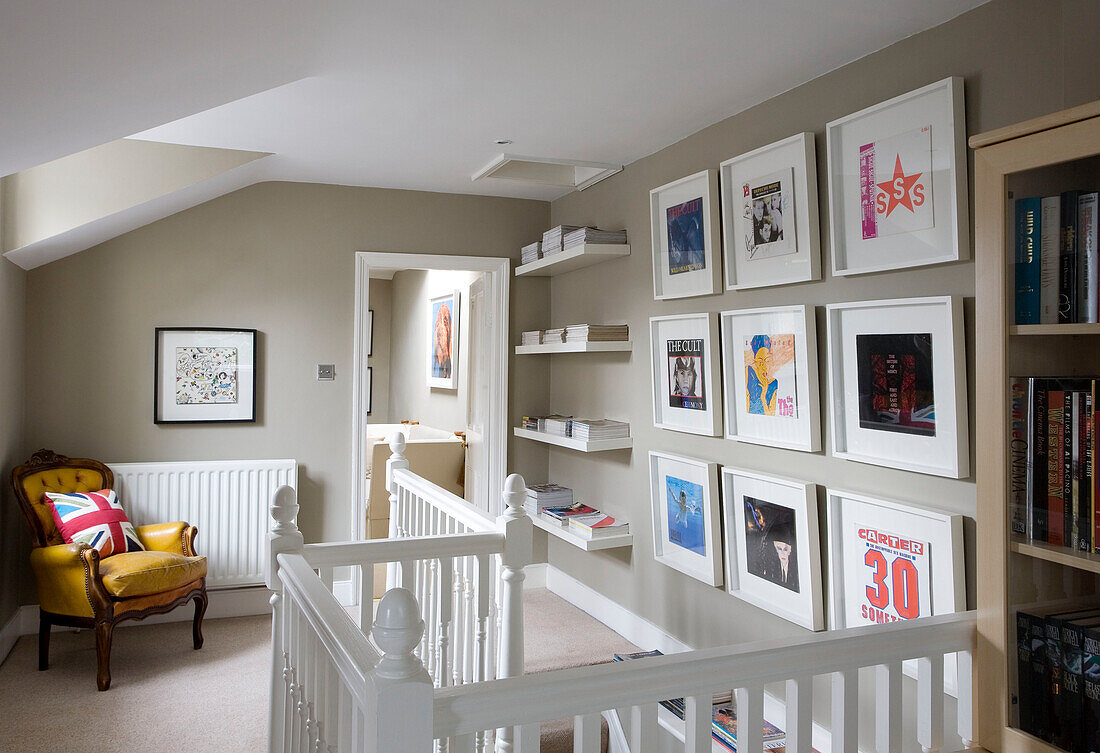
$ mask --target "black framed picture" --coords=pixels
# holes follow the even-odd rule
[[[373,397],[373,367],[368,366],[366,369],[366,385],[367,389],[366,391],[367,395],[366,404],[366,414],[370,415],[372,411]]]
[[[236,423],[254,422],[256,418],[256,329],[170,327],[156,327],[155,333],[154,423],[200,423],[213,422]]]

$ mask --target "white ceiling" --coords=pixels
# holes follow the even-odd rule
[[[505,0],[414,2],[263,0],[52,0],[4,0],[0,18],[0,176],[129,135],[179,143],[273,152],[258,168],[261,178],[552,199],[563,189],[499,180],[471,182],[469,176],[500,152],[627,164],[728,116],[898,40],[948,20],[986,0],[685,0],[568,0],[537,4]],[[507,148],[493,144],[496,137],[514,140]]]

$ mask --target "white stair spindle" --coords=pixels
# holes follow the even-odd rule
[[[533,524],[523,508],[526,492],[524,479],[519,474],[511,474],[506,479],[503,494],[505,511],[497,520],[498,529],[505,536],[504,549],[502,554],[503,614],[498,672],[499,678],[518,677],[524,673],[523,633],[523,584],[525,577],[524,569],[533,559]],[[510,753],[512,729],[503,728],[497,731],[497,753]]]
[[[477,559],[477,624],[476,639],[477,643],[476,664],[476,681],[480,682],[488,679],[489,661],[487,650],[488,645],[487,636],[489,609],[492,592],[490,582],[491,569],[488,555],[479,555]]]
[[[658,727],[658,704],[652,703],[632,706],[630,712],[629,747],[630,753],[657,753],[658,747],[657,741]]]
[[[877,753],[901,753],[902,727],[902,669],[900,660],[887,664],[876,665],[876,695],[875,699],[876,729],[875,741]]]
[[[712,696],[708,695],[703,696],[698,695],[685,697],[685,753],[709,753],[711,746],[713,711]]]
[[[353,704],[350,690],[340,681],[338,693],[339,701],[338,723],[339,731],[336,744],[339,751],[348,751],[352,749],[352,716]]]
[[[268,536],[268,553],[265,574],[265,584],[273,593],[270,602],[272,608],[271,711],[269,718],[270,751],[280,751],[286,748],[285,730],[286,710],[288,705],[287,686],[287,656],[288,634],[286,627],[286,609],[283,585],[278,572],[278,554],[285,552],[300,552],[304,542],[303,537],[296,525],[296,518],[299,508],[294,489],[288,486],[281,486],[273,496],[269,513],[275,522]]]
[[[439,561],[438,599],[439,603],[439,623],[437,637],[438,670],[434,679],[437,687],[444,687],[450,685],[450,650],[449,639],[452,622],[453,590],[453,559],[446,557]]]
[[[763,753],[763,684],[753,684],[746,687],[735,689],[736,710],[738,722],[737,741],[737,746],[739,753]]]
[[[359,606],[360,616],[360,627],[363,632],[368,635],[373,621],[374,595],[374,563],[362,563],[360,577],[360,602]]]
[[[973,702],[973,654],[969,651],[959,651],[957,655],[957,693],[958,733],[965,748],[973,747],[975,738],[974,729]]]
[[[465,576],[463,569],[464,558],[457,558],[457,569],[455,575],[455,581],[453,598],[454,602],[454,632],[455,638],[453,647],[452,668],[452,685],[462,685],[462,668],[464,664],[464,656],[466,648],[466,627],[464,606]]]
[[[600,753],[601,747],[601,715],[597,713],[592,713],[574,717],[574,753]]]
[[[786,680],[786,753],[812,753],[812,703],[813,699],[812,678],[803,675]]]
[[[325,566],[318,569],[318,573],[321,580],[327,589],[331,592],[333,588],[334,578],[334,567]]]
[[[925,753],[938,753],[943,745],[944,706],[943,699],[944,671],[943,654],[936,654],[917,659],[918,679],[917,722],[918,741]]]
[[[832,753],[857,753],[858,731],[858,668],[847,668],[831,674],[832,695],[831,704],[832,725],[831,730],[832,740],[831,749]]]
[[[385,478],[386,488],[389,493],[389,538],[397,538],[401,535],[398,530],[400,517],[398,488],[393,479],[394,470],[409,469],[409,464],[403,453],[406,447],[405,436],[400,432],[396,432],[391,438],[389,446],[392,453],[386,464],[386,474]],[[397,583],[395,563],[387,563],[387,589],[395,587]]]
[[[473,734],[466,734],[452,738],[450,749],[453,753],[475,753],[475,739]]]
[[[477,586],[474,557],[463,557],[464,576],[463,609],[466,639],[463,656],[463,683],[469,683],[474,681],[474,663],[476,659],[476,613],[474,603],[475,590]]]

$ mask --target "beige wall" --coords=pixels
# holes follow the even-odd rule
[[[550,215],[545,202],[295,183],[266,183],[249,187],[159,221],[84,252],[31,271],[27,277],[27,333],[35,354],[27,362],[27,445],[113,461],[296,457],[300,463],[301,526],[308,540],[340,540],[349,537],[349,464],[354,253],[360,250],[509,257],[546,227]],[[156,325],[249,327],[259,329],[259,417],[255,425],[154,425],[152,421],[153,330]],[[547,381],[534,364],[514,362],[511,373],[512,414],[546,400]],[[518,447],[512,454],[513,466],[544,476],[546,455]],[[546,301],[544,292],[524,279],[514,282],[513,301]],[[336,381],[315,380],[317,363],[336,363]],[[512,317],[514,340],[528,316],[514,309]]]
[[[950,75],[966,76],[967,132],[974,133],[1100,98],[1100,72],[1095,63],[1100,40],[1100,5],[1083,1],[996,0],[945,25],[910,38],[719,123],[625,168],[623,172],[581,193],[574,193],[552,203],[551,221],[628,229],[632,255],[552,280],[551,315],[540,320],[543,325],[626,320],[636,347],[628,363],[614,356],[560,357],[551,360],[552,409],[577,415],[607,415],[632,422],[633,452],[585,455],[562,450],[550,451],[551,479],[575,488],[578,496],[630,522],[636,539],[633,549],[587,554],[551,538],[548,561],[693,645],[702,646],[802,634],[803,629],[654,562],[646,451],[660,450],[869,493],[924,501],[967,516],[968,592],[973,605],[973,520],[976,494],[973,479],[951,480],[849,462],[831,457],[828,438],[825,453],[802,453],[660,430],[652,426],[647,318],[657,315],[800,303],[817,306],[819,353],[824,351],[825,332],[822,306],[830,302],[954,293],[966,297],[967,373],[973,446],[973,396],[976,388],[973,321],[974,264],[967,262],[902,272],[825,279],[820,282],[665,302],[653,301],[648,200],[650,189],[802,130],[816,133],[824,269],[829,267],[824,131],[825,122]],[[826,363],[821,359],[819,372],[824,397]],[[823,424],[827,436],[829,406],[824,407]]]
[[[27,274],[10,262],[0,259],[0,355],[0,448],[0,459],[4,473],[0,491],[0,629],[6,624],[19,604],[33,600],[33,594],[29,587],[30,579],[18,577],[19,573],[25,573],[28,567],[27,557],[30,549],[30,533],[11,491],[7,478],[11,468],[27,459],[27,450],[23,440],[24,430],[24,362],[25,288]]]
[[[372,354],[368,358],[368,366],[371,367],[372,389],[370,423],[390,423],[390,375],[392,312],[392,280],[378,279],[371,279],[369,285],[369,307],[373,312]]]

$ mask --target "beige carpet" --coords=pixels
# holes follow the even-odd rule
[[[191,647],[190,621],[155,625],[135,624],[115,630],[111,690],[100,694],[96,689],[94,640],[90,631],[53,633],[50,670],[37,672],[37,636],[22,636],[0,670],[0,751],[33,751],[37,753],[116,753],[150,749],[202,753],[224,751],[259,753],[266,750],[269,683],[270,617],[262,616],[204,622],[205,647],[196,653]],[[525,592],[525,665],[530,673],[610,661],[614,653],[639,650],[598,621],[542,588]],[[544,753],[572,750],[572,719],[544,725]]]

